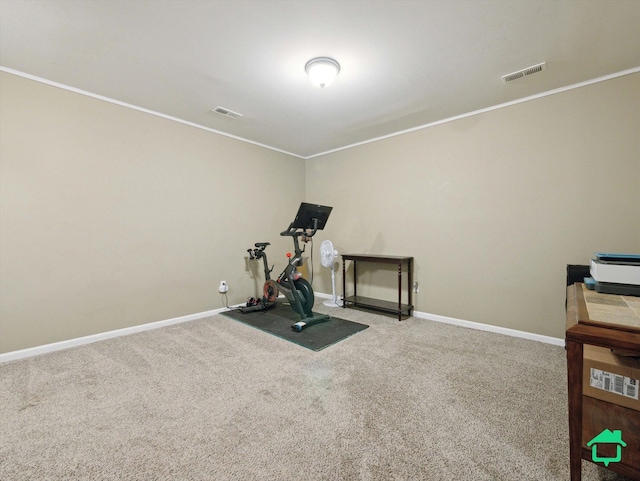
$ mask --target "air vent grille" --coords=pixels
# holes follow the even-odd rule
[[[215,107],[212,111],[219,114],[233,119],[237,119],[243,116],[242,115],[242,114],[235,112],[220,106]]]
[[[512,81],[537,73],[542,72],[546,67],[546,61],[541,63],[521,70],[502,76],[502,79],[505,84]]]

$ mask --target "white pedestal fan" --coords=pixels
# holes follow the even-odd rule
[[[321,264],[325,267],[331,267],[332,291],[332,300],[325,300],[322,305],[334,307],[342,307],[342,300],[338,299],[336,295],[335,270],[335,265],[338,255],[338,251],[334,249],[332,242],[329,240],[325,240],[321,243],[320,250]]]

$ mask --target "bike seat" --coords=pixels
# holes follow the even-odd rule
[[[255,243],[255,247],[258,248],[265,248],[265,247],[270,245],[270,243],[268,242],[264,242],[262,243]]]

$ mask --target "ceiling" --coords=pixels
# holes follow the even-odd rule
[[[0,64],[3,70],[35,77],[158,113],[305,158],[564,87],[640,67],[640,0],[433,0],[415,1],[337,0],[333,1],[233,0],[0,0]],[[323,90],[311,84],[303,69],[308,59],[326,55],[339,61],[342,70],[334,83]],[[546,61],[544,71],[504,85],[501,76]],[[218,105],[243,115],[236,120],[211,112]]]

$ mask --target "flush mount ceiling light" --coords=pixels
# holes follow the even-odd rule
[[[340,70],[340,65],[333,59],[326,57],[318,57],[309,61],[305,66],[305,70],[309,76],[312,82],[322,88],[332,83],[335,79]]]

